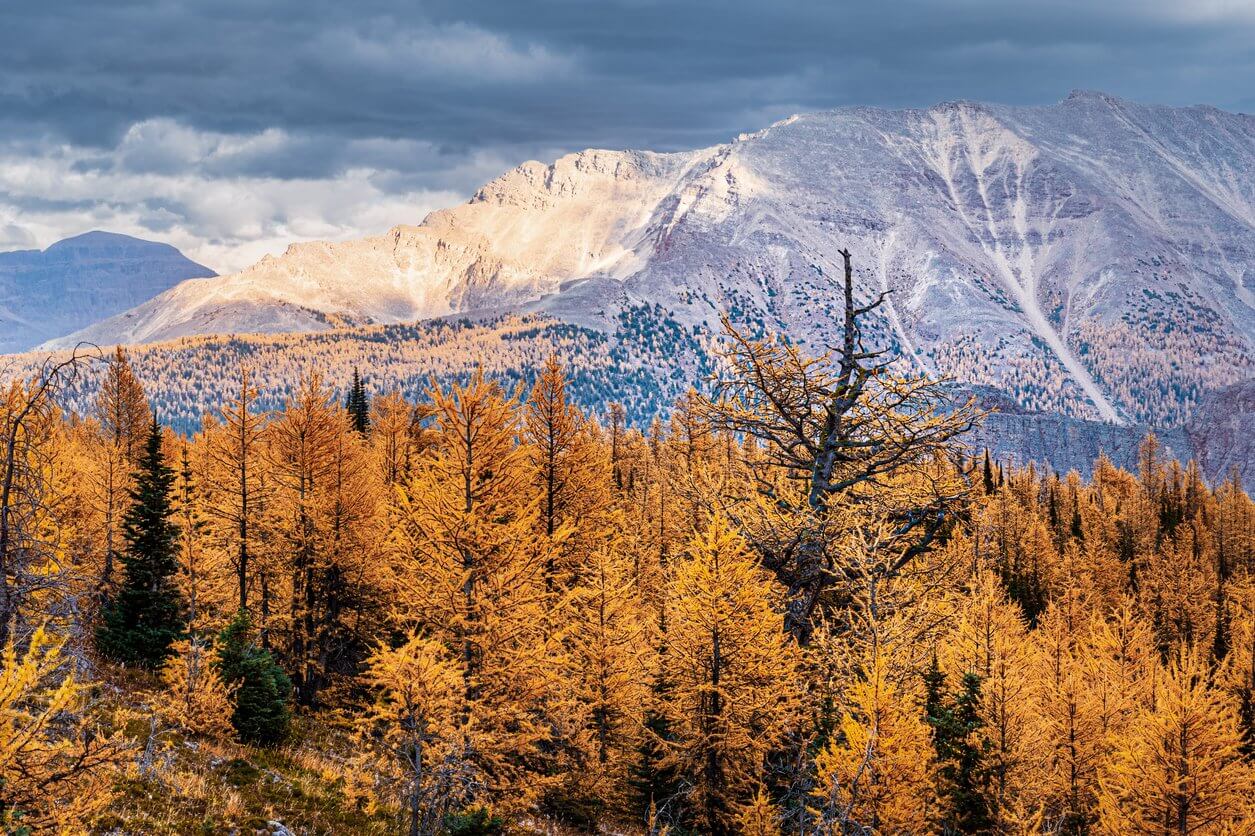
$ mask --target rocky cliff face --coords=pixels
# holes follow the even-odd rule
[[[398,226],[380,236],[345,242],[293,244],[281,257],[269,257],[240,273],[207,281],[185,283],[127,312],[47,345],[60,348],[84,337],[103,344],[153,342],[195,334],[312,331],[357,324],[394,324],[480,309],[518,307],[559,290],[565,281],[593,275],[625,277],[644,266],[631,244],[645,208],[656,204],[683,174],[691,156],[595,151],[565,157],[551,166],[528,162],[482,188],[467,205],[430,214],[420,226]]]
[[[988,448],[994,460],[1022,465],[1031,461],[1062,474],[1072,469],[1083,475],[1090,475],[1095,460],[1101,454],[1129,472],[1138,470],[1138,449],[1148,433],[1154,432],[1168,456],[1183,461],[1196,460],[1208,481],[1215,485],[1235,475],[1248,490],[1255,486],[1255,381],[1249,381],[1209,392],[1187,425],[1175,428],[1157,428],[1141,425],[1115,425],[1052,414],[1025,412],[997,392],[979,389],[974,392],[981,407],[992,411],[980,426],[967,434],[966,440],[973,456]],[[960,397],[974,393],[966,389],[955,394]]]
[[[541,312],[609,332],[624,309],[657,304],[684,327],[710,327],[725,310],[744,327],[782,331],[815,346],[833,337],[841,247],[854,251],[861,297],[894,291],[866,336],[901,352],[903,362],[924,371],[1001,389],[1021,408],[1119,424],[1179,425],[1208,390],[1251,375],[1255,334],[1255,118],[1211,109],[1140,106],[1099,94],[1079,93],[1052,107],[1014,108],[961,102],[903,111],[857,108],[797,116],[719,147],[674,154],[590,150],[547,165],[527,163],[482,188],[468,203],[378,237],[340,244],[300,244],[237,275],[188,283],[65,340],[154,341],[189,334],[323,329],[346,324],[395,322],[488,309]]]
[[[1196,411],[1186,428],[1193,452],[1206,474],[1214,481],[1222,480],[1234,472],[1249,491],[1255,488],[1255,381],[1246,381],[1210,393]]]
[[[0,353],[18,352],[134,306],[189,278],[215,276],[212,270],[189,260],[171,246],[112,233],[91,232],[58,242],[42,251],[35,250],[0,253]]]

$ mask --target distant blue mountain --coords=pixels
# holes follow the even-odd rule
[[[216,276],[214,271],[189,259],[172,246],[114,233],[93,231],[57,242],[44,250],[28,250],[0,253],[0,354],[28,350],[45,341],[77,330],[91,323],[136,306],[188,278]]]

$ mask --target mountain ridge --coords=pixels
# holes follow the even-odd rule
[[[95,230],[57,241],[44,249],[16,250],[0,254],[0,354],[30,349],[48,339],[138,305],[188,278],[217,276],[211,269],[192,261],[171,245],[117,233]]]
[[[724,311],[745,326],[788,333],[800,341],[822,345],[835,312],[839,248],[854,250],[861,298],[895,290],[867,334],[920,370],[1007,390],[1023,407],[1118,423],[1178,424],[1211,389],[1251,374],[1255,325],[1255,118],[1218,110],[1138,105],[1098,93],[1077,91],[1056,105],[1025,108],[957,101],[910,111],[857,107],[796,115],[722,145],[681,152],[587,150],[548,163],[526,162],[484,185],[466,204],[430,213],[420,224],[341,244],[299,244],[240,273],[172,291],[51,346],[84,337],[100,342],[165,340],[187,334],[320,330],[348,325],[385,324],[488,310],[535,312],[606,331],[631,306],[659,304],[683,325],[713,327]]]

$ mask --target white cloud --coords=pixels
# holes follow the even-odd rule
[[[341,62],[353,64],[374,71],[440,78],[445,83],[494,81],[503,82],[536,81],[571,72],[577,66],[573,58],[558,54],[543,46],[533,43],[517,46],[502,36],[470,24],[460,22],[446,25],[424,25],[396,28],[380,26],[367,32],[356,30],[334,30],[323,33],[313,44],[320,58],[331,63]]]
[[[331,143],[347,164],[329,175],[282,178],[266,174],[233,173],[232,161],[266,160],[298,152],[302,142],[277,129],[241,136],[199,131],[170,120],[156,119],[132,125],[114,148],[103,150],[66,145],[0,144],[0,249],[49,245],[60,238],[97,228],[170,243],[221,273],[241,269],[268,253],[280,253],[293,241],[345,239],[378,233],[398,223],[418,223],[429,211],[463,201],[479,183],[509,166],[500,156],[483,151],[445,160],[438,150],[424,142],[369,140]],[[443,188],[423,187],[405,166],[408,161],[416,171],[442,165]],[[385,161],[375,165],[352,161],[374,159]]]

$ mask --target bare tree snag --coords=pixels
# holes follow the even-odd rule
[[[971,402],[952,408],[940,380],[898,374],[887,351],[864,348],[862,322],[885,302],[887,290],[862,307],[855,302],[852,254],[843,249],[843,313],[841,346],[812,358],[782,337],[753,339],[738,331],[726,317],[722,320],[729,343],[723,354],[727,370],[715,380],[714,395],[705,408],[713,427],[755,440],[763,448],[757,477],[761,492],[782,511],[801,518],[791,541],[761,550],[765,565],[776,573],[789,592],[786,628],[800,641],[806,641],[812,629],[815,609],[836,578],[856,570],[834,564],[828,552],[830,513],[841,503],[887,503],[895,537],[885,546],[896,551],[887,566],[896,573],[932,546],[966,493],[965,485],[934,479],[926,473],[980,417]],[[898,486],[908,472],[919,475],[915,489],[902,491]],[[797,491],[782,490],[777,476],[782,471]]]

